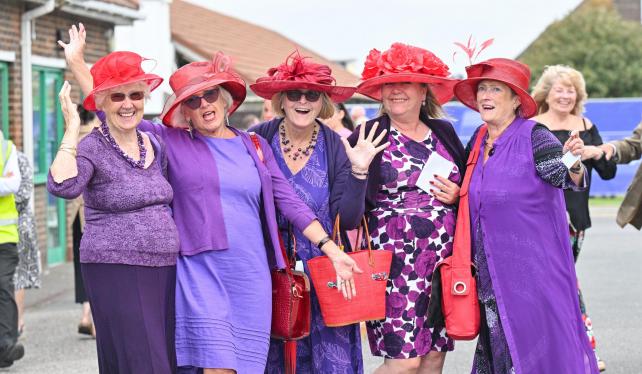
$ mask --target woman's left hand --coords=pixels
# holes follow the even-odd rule
[[[443,203],[451,205],[457,203],[459,199],[459,194],[460,190],[460,186],[453,182],[448,179],[438,175],[435,175],[435,181],[431,181],[430,184],[436,188],[430,190],[434,195],[436,199]]]
[[[341,139],[345,147],[347,155],[352,165],[352,170],[358,173],[367,173],[369,166],[375,155],[384,149],[389,146],[389,142],[381,144],[387,134],[386,130],[382,131],[375,139],[374,136],[378,127],[379,123],[375,122],[367,136],[365,136],[365,123],[360,126],[358,141],[353,148],[345,137]]]

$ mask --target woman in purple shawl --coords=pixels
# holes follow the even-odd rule
[[[535,114],[537,105],[527,92],[531,70],[524,64],[508,59],[491,59],[467,68],[468,78],[455,85],[455,95],[465,105],[479,112],[488,129],[483,141],[483,157],[472,171],[469,194],[473,255],[477,268],[478,293],[482,323],[471,373],[538,373],[581,374],[598,373],[595,357],[585,335],[576,293],[577,282],[568,239],[563,190],[585,185],[584,168],[579,159],[571,161],[568,170],[563,161],[563,153],[581,154],[583,143],[575,130],[563,146],[545,126],[527,119]],[[467,147],[468,152],[477,137],[476,132]]]

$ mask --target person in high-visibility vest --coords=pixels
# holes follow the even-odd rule
[[[19,261],[17,246],[19,239],[17,226],[18,220],[18,212],[16,208],[14,195],[19,189],[21,178],[16,150],[12,142],[0,135],[0,368],[11,366],[14,361],[18,360],[24,356],[24,347],[17,342],[18,332],[18,312],[16,303],[14,299],[14,286],[13,277]]]

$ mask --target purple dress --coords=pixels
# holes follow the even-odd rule
[[[176,344],[177,360],[180,373],[196,373],[198,368],[230,368],[241,374],[263,372],[268,351],[271,321],[271,282],[267,256],[260,221],[261,185],[256,167],[240,136],[229,139],[217,138],[205,138],[216,161],[218,175],[224,176],[220,181],[222,212],[226,218],[224,222],[230,245],[228,249],[202,252],[191,256],[180,256],[177,268],[176,310]]]
[[[471,225],[473,229],[473,253],[478,270],[478,287],[482,324],[471,373],[518,374],[554,373],[567,374],[593,374],[598,373],[594,354],[585,335],[576,292],[577,284],[569,243],[562,187],[572,187],[567,171],[561,162],[561,144],[544,126],[537,126],[534,132],[535,122],[517,118],[494,143],[494,153],[485,163],[480,159],[473,171],[469,190]]]
[[[311,331],[310,336],[297,342],[297,373],[315,373],[319,374],[332,373],[363,373],[363,365],[359,325],[355,324],[341,327],[326,327],[323,321],[318,300],[312,286],[311,295]],[[278,165],[294,188],[297,194],[313,211],[327,233],[332,231],[332,220],[330,216],[330,190],[328,181],[325,136],[319,136],[314,150],[304,168],[293,175],[286,163],[279,144],[279,135],[272,139],[271,145]],[[297,258],[303,261],[305,273],[310,276],[306,260],[323,255],[322,251],[311,243],[299,230],[293,229],[297,244]],[[278,340],[271,340],[266,374],[284,373],[283,342]],[[289,222],[280,214],[278,218],[280,228],[287,228]],[[288,243],[287,229],[283,233],[284,243]]]
[[[370,347],[373,355],[396,359],[403,359],[423,356],[432,351],[446,352],[454,349],[453,341],[446,335],[445,329],[432,329],[427,326],[427,309],[431,292],[432,275],[435,265],[451,254],[456,219],[454,207],[442,204],[430,194],[418,188],[416,182],[426,161],[434,151],[448,160],[454,160],[431,131],[423,142],[417,142],[407,137],[391,126],[388,138],[390,145],[383,151],[381,171],[383,181],[377,196],[377,206],[371,213],[372,241],[375,248],[394,252],[386,294],[386,319],[367,322]],[[449,179],[459,183],[460,175],[455,165]]]

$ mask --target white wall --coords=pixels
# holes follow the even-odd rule
[[[140,0],[140,13],[146,17],[142,20],[137,21],[131,26],[116,26],[114,36],[114,50],[127,50],[135,52],[144,57],[156,60],[157,65],[153,72],[165,79],[161,86],[152,93],[150,99],[145,105],[145,115],[156,115],[161,113],[166,97],[170,95],[171,91],[168,81],[171,74],[175,69],[174,50],[171,40],[170,21],[170,6],[171,0]]]

